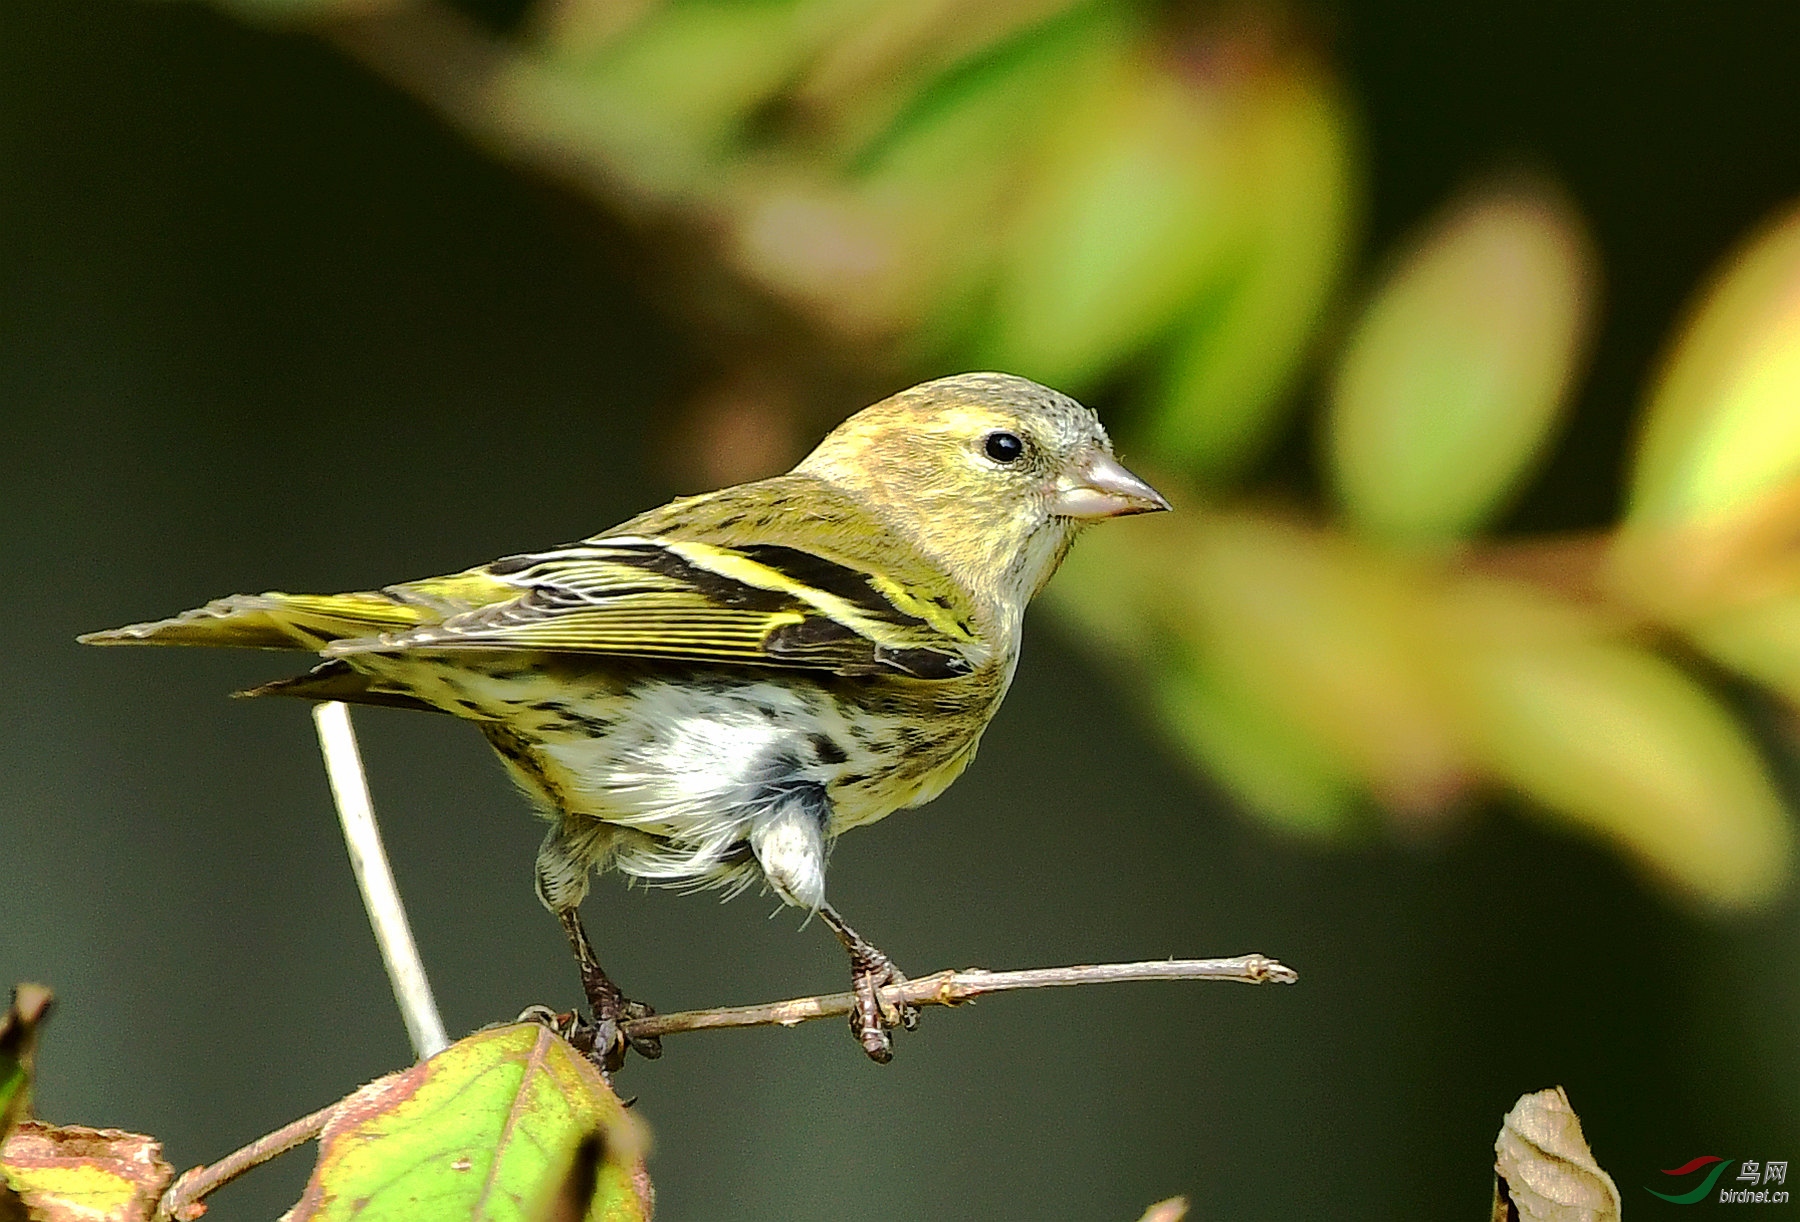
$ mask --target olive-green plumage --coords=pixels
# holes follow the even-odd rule
[[[839,832],[934,797],[964,769],[1012,678],[1025,604],[1049,578],[1084,520],[1167,507],[1160,497],[1117,464],[1096,417],[1071,399],[1018,377],[978,374],[932,381],[850,417],[790,474],[674,501],[576,544],[508,557],[461,573],[342,595],[268,594],[227,598],[174,618],[85,636],[96,644],[190,644],[315,650],[325,658],[313,671],[251,692],[440,710],[476,722],[553,824],[539,860],[539,892],[554,911],[573,912],[596,866],[663,883],[740,886],[762,878],[790,904],[821,908],[827,847]]]

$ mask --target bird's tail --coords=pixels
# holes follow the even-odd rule
[[[229,597],[167,619],[86,634],[78,638],[82,643],[102,645],[188,645],[317,651],[330,642],[404,630],[443,616],[440,610],[395,594],[376,592],[329,595],[295,595],[275,592]],[[434,709],[402,688],[386,686],[377,678],[338,661],[327,661],[302,675],[273,682],[236,694],[243,696],[274,695],[424,709]]]
[[[324,595],[297,595],[275,592],[256,595],[239,595],[217,600],[170,618],[85,634],[78,638],[82,643],[100,645],[176,645],[317,650],[330,642],[408,629],[437,616],[428,608],[385,593],[371,592]]]

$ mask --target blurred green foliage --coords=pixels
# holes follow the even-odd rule
[[[1346,515],[1365,533],[1399,542],[1455,540],[1488,523],[1522,479],[1557,424],[1575,369],[1596,273],[1578,216],[1550,191],[1523,185],[1490,189],[1448,213],[1407,252],[1373,293],[1338,362],[1328,422],[1332,468]]]
[[[1412,824],[1441,818],[1484,790],[1505,790],[1619,848],[1683,891],[1725,907],[1765,903],[1788,878],[1795,833],[1766,761],[1697,655],[1800,700],[1800,577],[1792,558],[1800,482],[1800,217],[1776,225],[1727,259],[1667,355],[1645,408],[1628,514],[1618,530],[1558,541],[1483,538],[1558,437],[1595,318],[1600,270],[1576,206],[1552,184],[1521,177],[1474,184],[1392,253],[1372,285],[1347,295],[1363,191],[1354,109],[1301,21],[1278,3],[1188,7],[1125,0],[542,0],[502,33],[437,0],[235,0],[233,8],[312,25],[495,150],[572,182],[635,234],[663,296],[716,338],[723,374],[696,395],[678,443],[696,483],[751,477],[872,391],[970,366],[1004,367],[1101,401],[1129,456],[1172,490],[1183,513],[1083,544],[1051,592],[1066,620],[1145,696],[1148,720],[1254,813],[1312,835],[1346,832],[1378,810]],[[1309,376],[1322,385],[1319,463],[1335,496],[1329,509],[1273,508],[1240,486],[1300,403]]]

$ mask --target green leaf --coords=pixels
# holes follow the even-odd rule
[[[1247,91],[1243,163],[1243,247],[1237,271],[1191,306],[1171,342],[1166,369],[1152,396],[1144,440],[1160,463],[1180,467],[1196,478],[1215,483],[1249,462],[1277,427],[1348,256],[1360,192],[1355,176],[1348,106],[1329,74],[1310,64],[1298,64],[1272,73]]]
[[[641,1164],[642,1132],[587,1059],[547,1029],[535,1024],[519,1024],[476,1033],[425,1062],[371,1083],[340,1104],[321,1136],[319,1159],[302,1198],[288,1216],[294,1222],[413,1220],[441,1218],[535,1222],[563,1187],[578,1149],[598,1134],[606,1155],[586,1217],[607,1222],[644,1222],[650,1214],[650,1189]]]
[[[1454,614],[1455,660],[1463,697],[1462,719],[1480,760],[1491,772],[1563,820],[1609,839],[1674,883],[1718,906],[1744,907],[1769,901],[1788,876],[1793,850],[1794,828],[1759,756],[1741,728],[1715,698],[1676,666],[1640,647],[1607,638],[1603,626],[1521,587],[1472,583]]]
[[[1459,538],[1490,520],[1541,456],[1560,416],[1585,334],[1596,270],[1580,219],[1559,194],[1541,187],[1514,184],[1474,196],[1428,227],[1382,281],[1351,337],[1333,383],[1328,423],[1330,459],[1338,495],[1354,523],[1373,534],[1409,543]]]
[[[1628,520],[1631,525],[1664,529],[1733,515],[1800,477],[1800,287],[1800,210],[1761,232],[1727,261],[1680,335],[1652,394],[1635,463]]]

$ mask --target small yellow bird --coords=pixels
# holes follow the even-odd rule
[[[1014,375],[978,373],[925,382],[849,417],[790,473],[672,502],[579,543],[507,557],[460,573],[341,595],[241,594],[165,620],[86,635],[85,643],[233,646],[314,650],[327,659],[307,674],[246,692],[437,710],[475,722],[552,826],[537,858],[537,891],[570,938],[596,1024],[595,1059],[616,1067],[627,1045],[620,1024],[650,1009],[627,999],[602,970],[577,912],[593,871],[609,867],[654,883],[740,889],[760,879],[785,902],[821,916],[849,953],[857,999],[850,1027],[871,1058],[890,1059],[889,1028],[917,1016],[882,1003],[877,990],[906,978],[825,901],[825,865],[836,835],[938,795],[967,767],[1015,672],[1025,606],[1051,576],[1085,522],[1170,507],[1161,495],[1118,463],[1095,413],[1065,395]]]

